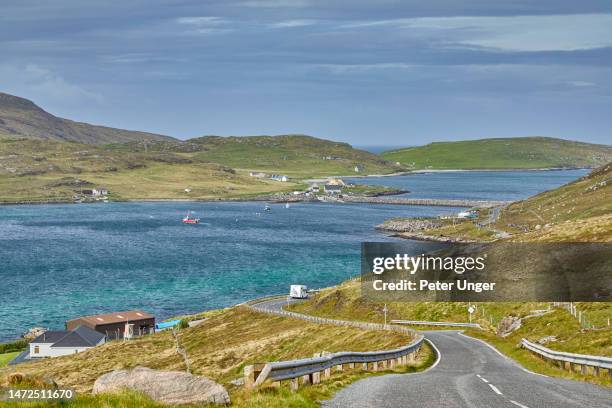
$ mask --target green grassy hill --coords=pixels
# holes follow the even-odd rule
[[[524,137],[520,138],[499,138],[450,142],[437,142],[422,146],[395,150],[382,153],[383,158],[392,162],[398,162],[405,166],[416,169],[520,169],[594,167],[602,165],[612,160],[612,148],[608,146],[585,143],[545,137]]]
[[[250,137],[205,137],[184,142],[175,140],[145,141],[99,145],[5,136],[0,135],[0,202],[68,200],[81,189],[103,187],[111,191],[111,199],[193,199],[240,198],[295,189],[301,178],[353,174],[355,165],[363,166],[362,173],[388,173],[398,169],[373,154],[354,149],[349,145],[306,136]],[[269,174],[285,174],[291,177],[290,183],[248,176],[250,171],[261,171]]]
[[[73,195],[80,190],[101,187],[110,190],[110,199],[193,199],[236,198],[290,189],[294,184],[277,182],[250,177],[244,172],[238,172],[229,167],[209,162],[193,157],[193,153],[180,153],[152,150],[143,152],[70,142],[58,142],[36,139],[19,139],[0,136],[0,202],[71,200]],[[191,192],[184,192],[189,187]]]
[[[497,227],[515,233],[526,231],[531,235],[518,235],[515,239],[559,241],[612,241],[612,163],[608,163],[577,180],[555,189],[541,193],[524,200],[516,202],[503,209],[497,222]]]
[[[174,140],[169,137],[145,132],[131,131],[87,124],[57,117],[45,111],[30,100],[0,92],[0,133],[14,136],[61,141],[71,141],[92,144],[101,144],[117,142],[126,142],[138,140]]]
[[[274,136],[222,137],[212,136],[190,139],[189,142],[202,146],[204,150],[196,155],[203,160],[219,163],[235,168],[255,170],[265,172],[276,172],[295,177],[309,177],[325,175],[347,175],[356,174],[355,165],[363,168],[360,173],[369,174],[386,174],[402,169],[374,154],[353,148],[349,144],[320,139],[304,135],[281,135]]]

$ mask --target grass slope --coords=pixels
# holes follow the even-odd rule
[[[22,137],[35,138],[59,141],[72,141],[93,144],[101,144],[117,142],[125,142],[139,140],[174,140],[169,137],[145,132],[133,131],[112,128],[73,121],[57,117],[45,111],[29,100],[0,92],[0,133]]]
[[[243,172],[237,172],[230,168],[191,157],[192,153],[155,150],[144,152],[101,146],[95,146],[72,142],[55,142],[46,140],[0,137],[0,202],[60,200],[70,200],[74,192],[93,187],[104,187],[110,190],[112,199],[201,199],[241,197],[290,189],[292,184],[252,178]],[[192,188],[191,193],[185,193],[185,188]]]
[[[499,138],[450,142],[437,142],[422,146],[395,150],[382,153],[383,159],[416,169],[524,169],[578,167],[597,167],[612,160],[612,148],[608,146],[585,143],[545,137],[523,137],[521,138]]]
[[[497,227],[513,232],[531,231],[536,233],[523,239],[533,240],[536,236],[555,231],[567,240],[581,236],[580,240],[603,241],[612,240],[611,216],[612,212],[612,163],[608,163],[577,180],[555,189],[541,193],[524,200],[516,202],[503,209],[497,222]],[[538,224],[542,230],[536,231]],[[601,229],[605,224],[609,227]]]
[[[73,142],[58,142],[49,140],[18,138],[0,134],[0,202],[70,200],[73,194],[83,188],[104,187],[110,190],[112,199],[195,199],[240,198],[295,189],[295,182],[278,182],[249,176],[250,171],[286,174],[299,183],[299,178],[354,173],[355,165],[361,165],[366,173],[388,173],[398,169],[372,154],[354,149],[348,145],[305,136],[294,136],[229,138],[207,137],[185,142],[168,140],[124,143],[96,146]],[[190,193],[185,192],[186,187],[192,189]]]
[[[315,352],[328,351],[363,351],[395,348],[412,341],[408,336],[397,333],[359,330],[355,328],[316,324],[294,319],[268,315],[252,311],[244,307],[235,307],[216,313],[207,313],[208,319],[196,327],[185,329],[179,333],[179,341],[187,352],[192,372],[197,375],[204,375],[226,386],[237,406],[315,406],[314,398],[323,398],[334,390],[358,377],[356,373],[342,373],[325,382],[321,386],[304,388],[299,394],[289,394],[285,388],[251,393],[231,384],[231,380],[241,377],[244,366],[252,363],[311,357]],[[175,341],[171,332],[166,331],[128,342],[114,341],[79,354],[17,365],[0,369],[0,386],[8,373],[17,371],[39,378],[53,378],[59,385],[73,387],[80,393],[89,393],[95,380],[102,374],[117,369],[131,368],[139,365],[162,370],[185,370],[183,358],[175,352]],[[424,365],[429,358],[426,352],[419,364],[408,369],[413,370]],[[84,402],[108,398],[103,397],[84,397]],[[129,400],[138,398],[134,396],[125,396]],[[129,404],[119,406],[140,406]]]
[[[383,174],[395,172],[401,169],[382,159],[378,156],[368,152],[352,148],[349,144],[325,140],[303,135],[282,135],[274,136],[223,137],[209,136],[193,139],[188,142],[199,144],[206,150],[198,153],[198,157],[207,161],[223,164],[234,168],[286,174],[293,177],[303,178],[330,175],[349,175],[356,174],[354,166],[361,165],[364,169],[359,173],[368,174]]]

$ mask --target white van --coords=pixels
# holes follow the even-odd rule
[[[289,296],[292,298],[297,299],[304,299],[308,297],[307,288],[307,286],[303,285],[291,285],[290,288],[290,292]]]

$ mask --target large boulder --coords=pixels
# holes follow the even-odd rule
[[[154,400],[167,404],[207,403],[230,404],[229,394],[223,386],[203,376],[195,376],[184,372],[168,371],[158,371],[143,367],[137,367],[131,370],[117,370],[103,375],[96,380],[93,387],[93,393],[115,392],[125,389],[137,390],[145,394]]]

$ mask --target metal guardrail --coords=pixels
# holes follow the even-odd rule
[[[467,327],[474,328],[482,329],[480,325],[476,323],[451,322],[440,322],[424,321],[402,320],[392,320],[389,322],[396,324],[420,325],[437,326]]]
[[[524,339],[522,339],[521,346],[529,350],[546,359],[556,361],[562,369],[564,367],[571,371],[573,370],[572,365],[578,366],[582,374],[587,374],[587,367],[592,367],[594,375],[599,375],[601,369],[608,369],[608,377],[612,377],[612,358],[610,357],[577,354],[552,350]]]
[[[385,330],[415,336],[416,340],[405,346],[397,349],[366,352],[354,352],[320,353],[311,358],[256,364],[244,367],[244,383],[246,387],[257,387],[267,380],[277,382],[291,379],[291,390],[298,390],[298,379],[302,378],[304,383],[318,384],[322,376],[327,379],[331,374],[331,368],[335,366],[341,368],[347,364],[352,368],[356,364],[362,364],[362,368],[377,371],[380,363],[382,368],[404,365],[415,358],[422,346],[425,337],[406,327],[363,322],[339,320],[301,314],[275,308],[257,307],[256,305],[269,300],[286,298],[285,294],[252,300],[244,305],[257,311],[281,316],[294,318],[320,324],[327,324],[354,327],[367,330]]]
[[[325,378],[331,376],[331,367],[342,367],[346,364],[352,365],[361,364],[364,369],[368,369],[370,362],[373,371],[378,371],[378,363],[383,363],[383,368],[392,367],[396,365],[407,364],[408,359],[413,360],[421,348],[424,339],[422,335],[418,339],[403,347],[397,349],[367,352],[343,352],[333,353],[317,357],[294,360],[267,363],[257,369],[257,365],[245,367],[245,385],[249,387],[260,386],[265,380],[278,381],[291,379],[295,380],[292,384],[292,388],[297,388],[297,378],[304,378],[304,383],[319,383],[322,373]]]
[[[380,330],[391,331],[409,335],[413,335],[417,332],[410,328],[405,327],[364,322],[340,320],[308,315],[282,310],[272,309],[260,307],[256,307],[257,304],[270,300],[283,298],[287,297],[282,295],[280,296],[272,296],[246,303],[245,305],[257,311],[281,316],[294,318],[320,324],[328,324],[340,326],[348,326],[368,330]]]

